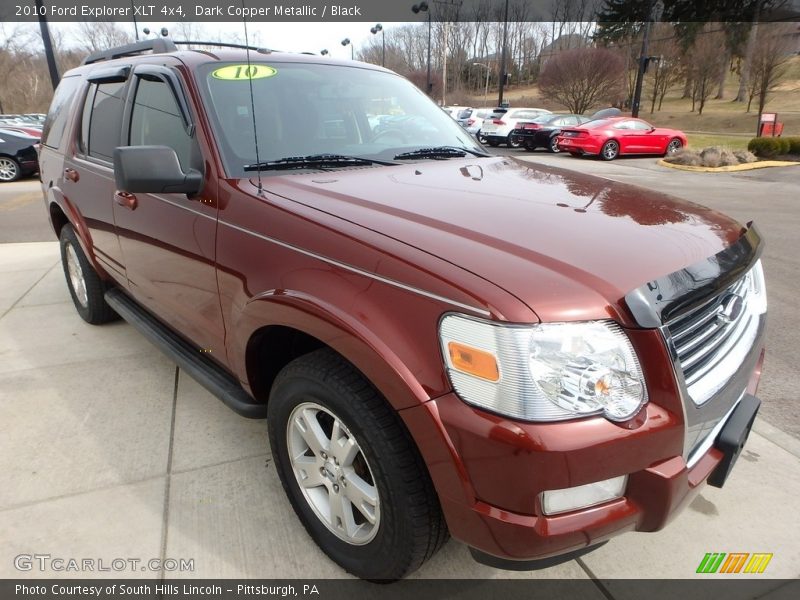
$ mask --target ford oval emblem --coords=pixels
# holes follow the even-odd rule
[[[716,317],[719,321],[726,323],[731,323],[737,320],[743,311],[744,305],[744,299],[740,296],[736,294],[729,294],[722,302],[718,310]]]

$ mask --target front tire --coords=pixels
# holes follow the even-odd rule
[[[555,136],[551,138],[548,146],[548,150],[552,153],[560,153],[561,151],[557,143],[557,137]]]
[[[680,139],[674,138],[669,141],[664,156],[669,156],[674,154],[680,150],[684,146]]]
[[[106,302],[104,296],[107,286],[99,277],[86,257],[71,224],[67,224],[62,227],[60,234],[60,243],[62,264],[70,293],[76,309],[83,320],[91,324],[98,325],[115,320],[119,317]]]
[[[5,156],[0,156],[0,182],[12,182],[18,180],[21,176],[21,169],[17,161],[12,158]]]
[[[602,147],[600,153],[600,158],[605,161],[609,161],[613,160],[619,156],[619,143],[614,140],[608,140]]]
[[[441,547],[448,535],[437,497],[425,466],[410,436],[392,407],[356,369],[331,350],[322,349],[294,360],[279,373],[272,388],[268,406],[269,434],[273,457],[284,489],[294,509],[310,536],[329,557],[350,573],[365,579],[382,581],[399,579],[417,569]]]

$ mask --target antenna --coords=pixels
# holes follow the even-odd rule
[[[247,25],[247,19],[243,15],[243,22],[245,38],[247,64],[248,68],[247,70],[250,96],[251,106],[251,114],[254,131],[255,157],[257,166],[257,179],[259,196],[263,191],[262,184],[258,142],[257,135],[257,129],[255,113],[253,85],[253,74],[250,56],[250,49]],[[244,0],[240,0],[243,14],[245,13]]]

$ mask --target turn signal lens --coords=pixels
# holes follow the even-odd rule
[[[462,372],[490,381],[496,382],[500,378],[498,365],[495,356],[488,352],[481,350],[456,342],[450,341],[447,346],[451,363],[454,368]]]

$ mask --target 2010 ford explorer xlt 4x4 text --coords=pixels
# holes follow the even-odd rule
[[[180,51],[164,38],[98,53],[63,77],[45,126],[41,156],[42,185],[74,304],[86,322],[98,324],[121,315],[234,410],[248,417],[267,417],[272,454],[285,491],[308,533],[335,562],[359,577],[381,580],[404,577],[432,556],[450,534],[470,547],[477,560],[503,566],[578,554],[623,531],[658,531],[706,482],[721,487],[743,446],[760,402],[754,397],[762,365],[766,302],[759,232],[708,209],[627,185],[491,156],[411,83],[385,69],[354,62],[257,50]]]

